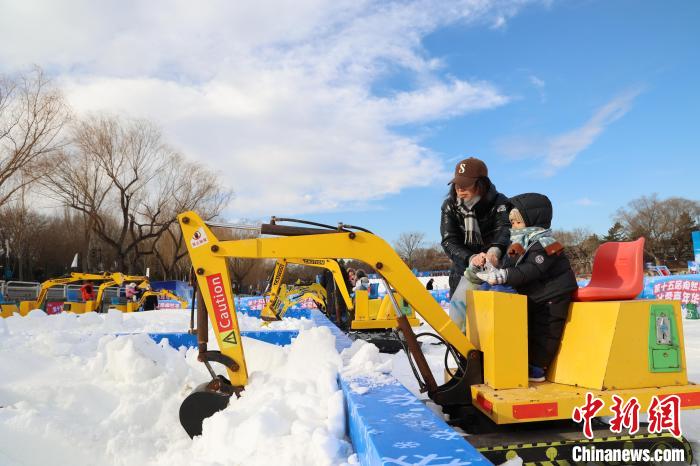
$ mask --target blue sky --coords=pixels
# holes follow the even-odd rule
[[[483,79],[495,84],[513,100],[501,107],[419,127],[404,128],[405,133],[424,134],[423,144],[452,164],[463,155],[480,157],[487,162],[493,182],[506,196],[534,190],[548,195],[555,205],[555,227],[568,228],[585,227],[599,233],[606,232],[615,211],[636,197],[657,193],[662,197],[680,196],[700,200],[700,143],[700,3],[692,2],[587,1],[583,2],[554,2],[548,7],[537,7],[523,11],[502,28],[451,26],[434,32],[422,42],[429,55],[442,57],[448,73],[458,77]],[[376,211],[337,213],[316,217],[325,221],[338,218],[367,225],[391,238],[409,229],[425,232],[432,241],[439,241],[439,206],[447,188],[438,181],[429,187],[409,189],[376,203]],[[546,154],[546,140],[582,127],[601,107],[625,92],[638,93],[623,116],[604,127],[588,146],[577,152],[573,161],[550,176],[542,176],[541,159],[509,156],[503,147],[507,141],[531,143],[533,156]],[[406,85],[399,77],[397,86]]]
[[[209,168],[237,196],[223,213],[229,220],[264,219],[273,215],[364,225],[392,242],[404,231],[423,231],[431,242],[439,240],[439,211],[455,162],[469,155],[486,160],[493,181],[506,196],[535,191],[549,195],[555,206],[554,226],[564,228],[584,227],[603,234],[612,223],[611,214],[634,198],[650,193],[700,199],[697,167],[700,118],[700,3],[695,1],[445,0],[253,0],[194,2],[139,2],[74,0],[0,1],[0,73],[15,73],[36,64],[48,71],[66,95],[77,116],[98,112],[152,120],[162,128],[166,140],[185,156]],[[25,24],[43,24],[40,30]]]

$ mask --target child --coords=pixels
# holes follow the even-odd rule
[[[352,291],[365,290],[369,290],[369,280],[365,272],[361,269],[357,269],[355,272],[355,285]]]
[[[513,197],[510,201],[512,206],[509,216],[511,223],[511,243],[501,269],[494,269],[490,271],[478,272],[477,276],[490,284],[504,284],[512,286],[518,293],[527,296],[528,304],[529,380],[539,382],[544,381],[546,369],[553,359],[558,349],[571,298],[571,294],[577,287],[575,276],[568,259],[563,253],[563,246],[553,238],[550,228],[552,216],[552,206],[550,201],[544,194],[528,193]]]

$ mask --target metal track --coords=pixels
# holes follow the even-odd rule
[[[573,446],[584,446],[597,449],[647,449],[653,452],[658,449],[681,449],[685,451],[685,462],[674,464],[691,464],[693,457],[692,448],[685,438],[675,438],[670,433],[650,434],[645,430],[635,435],[612,435],[608,428],[594,430],[594,439],[590,440],[584,437],[580,430],[574,431],[559,431],[553,430],[518,433],[498,433],[474,435],[464,437],[482,454],[493,463],[497,465],[517,456],[521,458],[526,466],[542,465],[607,464],[613,465],[628,464],[655,464],[643,461],[623,463],[619,462],[592,462],[578,463],[573,461]]]

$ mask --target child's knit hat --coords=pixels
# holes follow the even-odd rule
[[[525,224],[525,222],[522,215],[518,209],[514,208],[510,211],[509,215],[509,219],[512,223],[513,221],[520,222],[524,224]]]

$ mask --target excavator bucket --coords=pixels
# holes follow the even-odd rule
[[[180,407],[179,414],[180,423],[187,433],[191,438],[202,434],[202,425],[204,420],[227,407],[231,396],[235,392],[227,388],[231,387],[229,382],[223,377],[219,375],[217,379],[201,384],[195,388],[193,392],[184,399]]]

